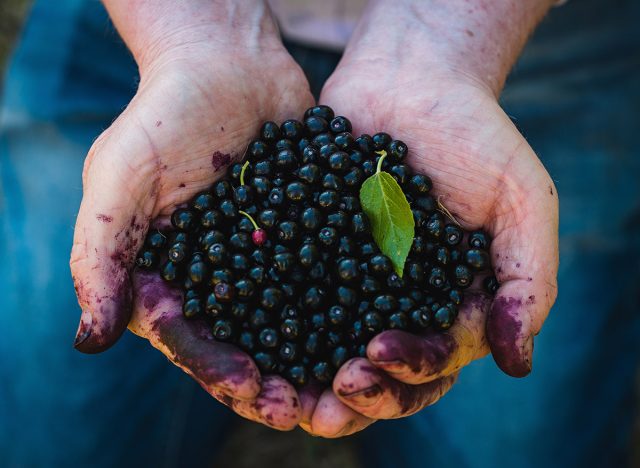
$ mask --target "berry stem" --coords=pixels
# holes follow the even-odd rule
[[[381,155],[381,156],[378,161],[377,166],[376,174],[381,172],[382,163],[385,158],[386,158],[387,154],[388,153],[384,150],[379,150],[381,151],[376,151],[377,154]]]
[[[239,213],[246,217],[250,220],[253,225],[255,230],[259,230],[260,228],[251,216],[247,212],[240,210],[239,209]],[[246,164],[248,164],[247,162]]]
[[[249,161],[246,161],[243,165],[241,170],[240,177],[240,183],[241,185],[245,185],[244,182],[244,175],[247,168],[249,164]],[[249,217],[252,221],[253,223],[253,220]],[[254,224],[255,226],[255,223]]]

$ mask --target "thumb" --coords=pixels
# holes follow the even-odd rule
[[[123,333],[130,319],[132,307],[132,290],[130,274],[137,252],[142,244],[155,203],[158,181],[158,174],[153,153],[144,132],[140,132],[137,125],[131,125],[126,112],[94,143],[86,159],[83,174],[83,196],[76,223],[70,263],[71,272],[82,313],[74,344],[75,349],[88,353],[97,353],[109,348]]]
[[[506,211],[504,216],[497,217],[494,227],[495,237],[490,247],[496,276],[501,285],[491,306],[487,320],[486,333],[493,357],[500,368],[509,375],[516,377],[526,376],[532,369],[533,338],[540,330],[556,298],[557,292],[558,248],[558,200],[556,190],[550,178],[539,178],[525,191],[525,196],[508,198],[514,200],[511,209]],[[530,174],[537,172],[531,169]]]

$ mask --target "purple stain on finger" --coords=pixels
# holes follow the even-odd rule
[[[263,382],[262,389],[255,402],[254,407],[262,416],[269,425],[281,428],[290,429],[294,427],[299,423],[301,416],[301,412],[300,403],[296,395],[292,390],[291,386],[282,379],[275,377],[266,377]]]
[[[501,296],[496,298],[492,305],[488,319],[487,336],[494,358],[501,369],[506,373],[515,377],[522,377],[528,375],[531,370],[531,362],[527,343],[528,337],[523,336],[523,325],[520,316],[524,302],[519,298]],[[529,300],[535,301],[535,297]]]
[[[175,363],[190,370],[194,376],[206,389],[218,387],[227,391],[232,394],[240,393],[239,398],[251,398],[257,393],[260,376],[250,357],[232,345],[212,340],[210,328],[204,321],[196,320],[188,321],[179,313],[162,315],[155,320],[152,326],[153,332],[157,339],[167,348]]]
[[[145,308],[149,312],[153,312],[162,301],[167,300],[177,303],[181,302],[183,298],[182,294],[176,289],[171,287],[152,272],[142,271],[136,271],[135,278],[135,287],[137,292],[137,296]]]
[[[434,403],[439,400],[455,381],[458,376],[454,374],[428,383],[417,385],[409,385],[398,381],[387,375],[383,375],[381,385],[384,389],[392,394],[395,401],[398,403],[399,409],[392,417],[405,417],[413,414]]]
[[[367,386],[372,385],[370,381],[363,382],[357,377],[363,373],[367,374],[373,371],[375,377],[375,368],[364,358],[355,358],[342,365],[334,381],[334,392],[339,395],[344,396],[358,392]]]
[[[340,392],[340,396],[344,398],[349,400],[353,404],[363,407],[371,406],[378,402],[383,392],[382,388],[377,383],[368,387],[349,393],[345,393],[342,389]]]
[[[303,421],[309,424],[314,411],[324,388],[323,386],[316,382],[310,382],[305,386],[298,390],[298,394],[301,408]]]
[[[231,161],[231,155],[217,151],[212,154],[212,164],[216,172],[228,165]]]
[[[448,364],[452,355],[457,351],[458,346],[453,337],[447,334],[435,333],[428,334],[424,337],[411,336],[404,332],[388,331],[381,334],[376,338],[375,355],[368,356],[373,360],[380,363],[398,361],[406,365],[415,375],[433,375],[442,371]]]
[[[142,222],[138,222],[136,214],[135,216],[134,214],[130,220],[130,224],[129,225],[132,231],[132,232],[136,233],[141,231],[145,231],[148,226],[149,222],[149,218],[143,219],[143,221]],[[143,236],[139,236],[140,239]]]
[[[106,223],[110,223],[113,221],[113,217],[108,215],[102,214],[97,214],[96,217],[99,221]]]
[[[74,344],[75,348],[82,352],[89,353],[96,353],[107,349],[123,334],[131,318],[132,306],[132,292],[129,273],[138,244],[144,235],[141,223],[135,222],[137,217],[133,216],[128,226],[124,226],[114,237],[117,246],[111,252],[104,253],[96,248],[96,261],[91,271],[99,270],[101,274],[88,286],[78,278],[73,278],[79,303],[84,313]],[[106,217],[102,220],[106,222],[107,218],[113,221],[113,217]],[[90,315],[91,321],[87,320]]]
[[[410,385],[400,382],[365,359],[351,360],[339,373],[347,372],[347,375],[341,376],[339,381],[341,386],[337,389],[337,393],[355,404],[364,407],[371,407],[378,402],[383,393],[390,394],[398,407],[382,406],[375,410],[381,412],[380,417],[385,419],[410,415],[437,400],[448,386],[443,386],[442,382],[449,383],[455,381],[455,376],[448,376],[426,384],[418,385]],[[347,385],[351,382],[356,385]],[[371,395],[368,401],[366,396]]]
[[[131,305],[132,299],[128,273],[120,271],[118,275],[111,276],[106,288],[110,293],[100,295],[86,288],[81,285],[77,287],[79,303],[83,309],[83,316],[74,345],[79,351],[92,354],[101,352],[112,346],[125,331],[131,316]],[[87,326],[88,320],[84,319],[87,313],[91,316],[91,323]],[[96,317],[101,317],[97,321]]]

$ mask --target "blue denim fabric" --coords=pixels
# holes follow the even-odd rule
[[[75,219],[82,193],[81,174],[83,159],[96,136],[106,128],[132,97],[136,84],[136,68],[98,1],[68,1],[60,2],[41,1],[34,6],[6,76],[0,127],[0,311],[0,465],[8,467],[117,466],[194,466],[208,464],[230,411],[215,401],[146,342],[128,333],[111,351],[95,356],[83,355],[71,348],[80,312],[75,296],[68,265]]]
[[[540,27],[516,68],[503,95],[503,105],[542,159],[558,186],[561,209],[561,259],[558,301],[536,342],[533,375],[519,381],[502,375],[488,357],[463,370],[457,386],[436,405],[408,419],[376,423],[359,436],[366,466],[496,467],[573,467],[624,466],[628,453],[633,407],[633,384],[640,354],[640,324],[638,284],[640,277],[640,121],[640,29],[640,4],[631,0],[575,0],[553,11]],[[112,349],[100,356],[84,356],[70,348],[79,315],[67,265],[74,221],[81,194],[81,165],[91,142],[125,106],[135,89],[136,69],[99,4],[85,0],[37,1],[7,73],[0,125],[0,282],[0,432],[2,466],[188,466],[205,464],[230,414],[144,342],[128,334]],[[292,52],[312,79],[327,75],[337,58],[291,45]]]

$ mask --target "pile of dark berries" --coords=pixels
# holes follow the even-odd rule
[[[463,291],[474,282],[474,275],[491,269],[488,251],[490,240],[482,231],[465,233],[430,194],[433,184],[428,176],[414,173],[405,162],[408,146],[384,133],[353,137],[351,122],[324,105],[306,110],[303,122],[289,119],[279,126],[273,122],[263,123],[259,138],[249,144],[244,162],[231,165],[227,177],[172,214],[173,232],[150,231],[136,264],[143,268],[159,268],[161,277],[184,290],[183,314],[188,320],[208,320],[216,340],[234,343],[251,355],[263,373],[278,373],[299,387],[312,379],[328,385],[339,367],[353,356],[365,356],[366,345],[373,336],[390,328],[420,333],[427,329],[444,330],[451,326],[464,299]],[[369,221],[359,205],[359,190],[364,180],[375,173],[381,149],[387,152],[381,168],[392,175],[405,193],[415,219],[415,237],[401,277],[395,273],[390,259],[381,253],[372,236]],[[499,285],[489,271],[484,281],[485,288],[493,294]]]

